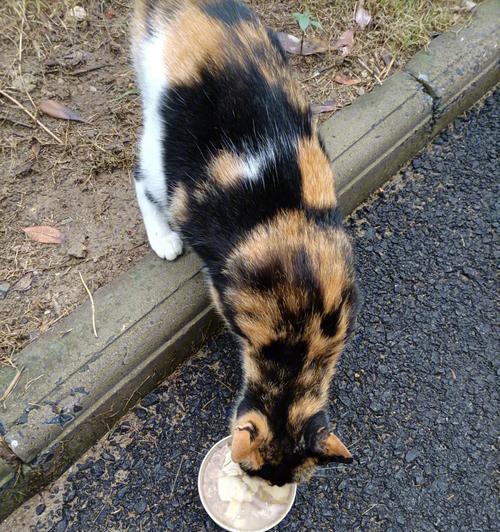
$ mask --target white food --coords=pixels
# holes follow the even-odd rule
[[[288,485],[280,486],[266,485],[262,485],[262,489],[276,502],[282,504],[286,504],[289,498],[290,490]]]
[[[205,493],[209,501],[209,507],[218,519],[236,529],[245,530],[265,528],[271,523],[282,516],[292,493],[291,485],[286,485],[282,487],[272,486],[266,481],[258,477],[251,477],[244,472],[239,465],[231,460],[231,450],[228,444],[215,451],[207,466],[205,481]]]
[[[225,515],[227,519],[232,520],[236,520],[239,513],[241,509],[241,502],[232,500],[234,501],[231,501],[228,507],[225,512]]]
[[[231,458],[230,454],[228,454],[225,459],[222,469],[222,472],[224,476],[241,476],[243,473],[239,465],[231,460]]]
[[[262,487],[266,485],[265,481],[255,477],[251,477],[245,474],[242,478],[242,480],[247,486],[252,493],[257,493]]]
[[[228,502],[238,501],[236,502],[251,502],[253,497],[252,493],[241,479],[240,477],[222,477],[217,480],[219,498],[223,501]]]

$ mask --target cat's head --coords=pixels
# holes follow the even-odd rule
[[[303,482],[310,478],[318,464],[333,462],[352,463],[352,454],[338,437],[329,432],[327,416],[324,411],[319,412],[311,417],[297,433],[296,428],[274,423],[275,434],[266,417],[260,411],[252,410],[241,416],[234,423],[232,438],[232,459],[239,464],[250,476],[258,476],[278,486],[292,482]]]

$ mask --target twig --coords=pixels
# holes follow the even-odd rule
[[[87,293],[90,299],[92,312],[92,321],[94,336],[98,339],[98,335],[96,330],[95,313],[95,306],[93,297],[88,287],[85,282],[81,273],[79,271],[79,275]]]
[[[183,465],[184,457],[182,457],[175,477],[171,492],[170,496],[172,496],[174,493],[177,480],[182,466]]]
[[[395,61],[395,57],[392,57],[390,62],[382,71],[380,75],[381,80],[382,79],[385,79],[388,75]]]
[[[382,85],[382,83],[380,79],[374,71],[369,67],[359,58],[358,57],[358,62],[373,76],[374,76],[379,85]]]
[[[96,64],[94,65],[93,65],[78,69],[71,72],[69,74],[75,76],[90,72],[109,66],[108,64]]]
[[[5,391],[0,398],[0,402],[5,402],[9,395],[12,393],[19,381],[23,372],[24,372],[25,368],[24,367],[20,369],[16,368],[16,374],[11,382]]]
[[[44,376],[44,374],[42,374],[37,377],[29,380],[26,384],[25,387],[25,391],[35,382]]]
[[[333,64],[326,67],[325,67],[316,72],[312,75],[309,77],[302,80],[300,81],[305,82],[306,82],[316,78],[322,74],[323,74],[328,71],[331,70],[337,66],[337,63]]]
[[[59,137],[58,137],[47,127],[39,120],[24,106],[17,100],[5,91],[0,89],[0,94],[9,100],[22,110],[56,141],[62,145],[63,143]]]
[[[103,511],[105,507],[105,505],[104,503],[100,510],[96,516],[93,521],[93,523],[95,523]]]

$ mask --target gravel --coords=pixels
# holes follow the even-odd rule
[[[335,430],[356,456],[353,465],[334,464],[318,471],[309,484],[300,487],[295,506],[278,530],[354,530],[413,531],[496,530],[499,518],[494,486],[496,422],[498,409],[497,362],[495,234],[499,223],[496,209],[499,106],[500,95],[494,95],[439,136],[433,144],[345,222],[355,242],[360,285],[364,300],[355,337],[342,358],[332,389],[331,412]],[[61,489],[60,503],[34,520],[32,530],[165,530],[188,531],[217,530],[202,508],[197,493],[197,472],[207,450],[227,433],[228,418],[240,384],[240,370],[236,345],[227,333],[210,339],[206,347],[144,400],[63,479],[44,492],[43,498]]]

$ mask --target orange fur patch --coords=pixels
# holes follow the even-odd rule
[[[211,177],[214,182],[223,187],[228,187],[236,185],[240,182],[244,171],[244,163],[238,156],[230,152],[226,151],[218,155],[211,160],[209,168],[209,172]]]
[[[298,401],[292,403],[289,409],[288,418],[289,424],[296,429],[300,430],[309,419],[324,408],[327,397],[319,397],[311,395],[307,395]]]
[[[251,339],[253,347],[260,347],[268,344],[276,338],[275,327],[279,323],[280,315],[279,307],[277,301],[263,294],[244,289],[230,288],[225,295],[227,299],[235,310],[235,320],[238,326],[247,338]]]
[[[304,202],[308,207],[320,209],[328,209],[333,208],[336,204],[335,184],[329,161],[321,148],[317,139],[313,138],[304,138],[299,141],[297,151],[298,159],[302,180],[302,193]]]
[[[233,433],[237,428],[238,426],[242,427],[249,423],[255,427],[256,431],[256,437],[260,444],[265,441],[269,441],[271,437],[271,433],[269,427],[266,417],[257,410],[251,410],[240,417],[233,422]]]
[[[183,223],[187,221],[188,217],[188,207],[189,199],[184,185],[178,184],[172,193],[169,199],[169,211],[174,225],[178,226]]]
[[[205,14],[200,8],[190,2],[186,2],[184,7],[165,29],[166,35],[165,48],[165,58],[169,80],[173,85],[180,84],[191,85],[200,80],[201,70],[208,65],[212,65],[222,69],[225,62],[225,52],[227,45],[227,32],[221,23]]]

